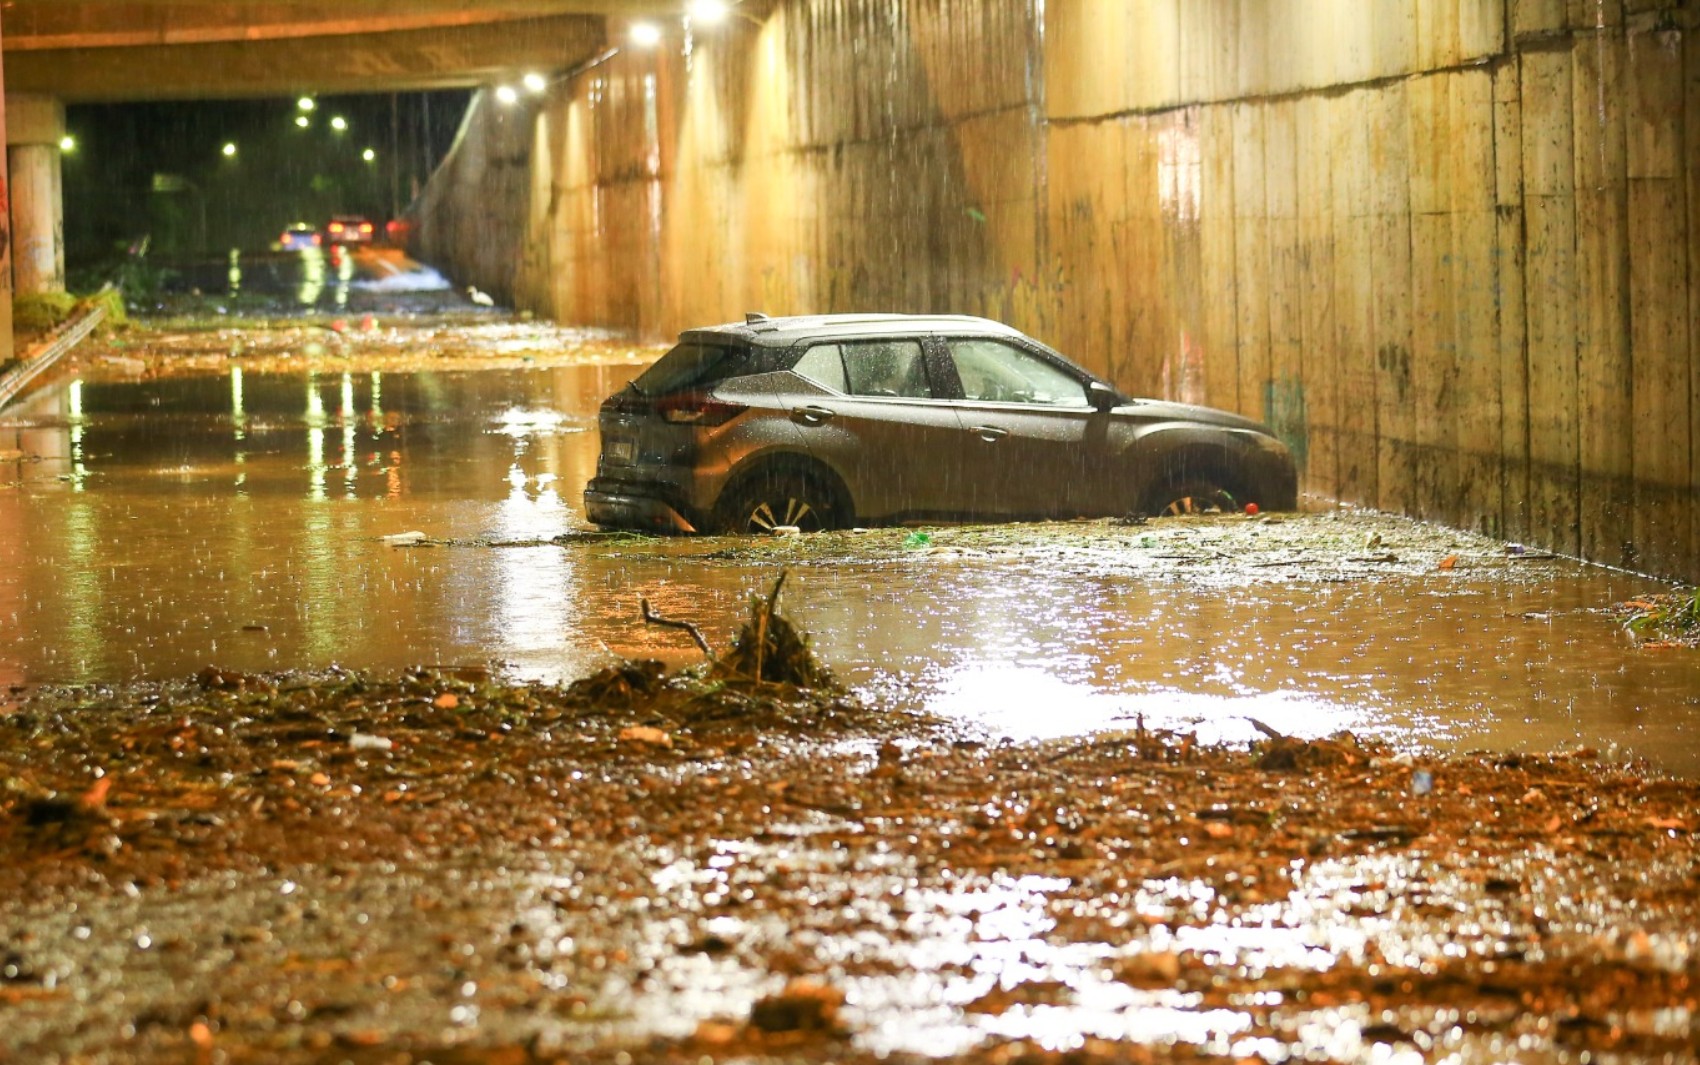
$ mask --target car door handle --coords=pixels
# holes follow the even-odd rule
[[[973,426],[970,431],[986,442],[995,442],[1009,436],[1008,430],[992,426]]]
[[[816,405],[808,405],[792,409],[791,415],[792,420],[801,424],[810,425],[820,425],[836,416],[836,411]]]

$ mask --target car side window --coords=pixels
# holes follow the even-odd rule
[[[962,338],[949,341],[949,350],[966,399],[1066,407],[1089,407],[1084,386],[1080,380],[1032,353],[1001,341],[981,338]]]
[[[920,398],[931,398],[932,392],[928,381],[921,343],[911,340],[849,341],[841,345],[848,378],[848,391],[854,395]]]
[[[840,344],[819,344],[809,348],[792,368],[794,373],[836,392],[844,393],[849,391]]]

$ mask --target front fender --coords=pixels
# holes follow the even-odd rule
[[[1215,483],[1247,502],[1256,502],[1265,510],[1293,510],[1297,504],[1297,471],[1289,448],[1270,434],[1253,428],[1206,426],[1183,423],[1160,423],[1140,428],[1127,447],[1139,457],[1130,463],[1137,471],[1127,509],[1138,510],[1153,493],[1166,486],[1195,481]]]

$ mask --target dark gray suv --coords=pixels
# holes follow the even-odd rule
[[[965,316],[841,315],[774,318],[751,314],[744,323],[688,330],[677,345],[600,408],[601,454],[585,496],[587,516],[598,525],[664,532],[761,532],[789,526],[805,532],[851,525],[942,520],[1006,520],[1143,515],[1209,510],[1292,509],[1296,502],[1296,469],[1288,449],[1257,422],[1217,409],[1127,397],[1039,342],[997,322]]]

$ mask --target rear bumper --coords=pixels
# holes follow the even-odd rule
[[[587,519],[600,526],[664,533],[692,534],[698,531],[694,524],[685,517],[678,508],[662,498],[633,490],[632,486],[594,479],[583,493]]]

